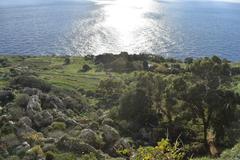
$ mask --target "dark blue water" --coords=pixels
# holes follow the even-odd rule
[[[121,51],[127,51],[130,53],[139,53],[144,52],[179,58],[190,57],[199,57],[212,55],[216,55],[233,60],[240,60],[240,3],[217,2],[203,1],[189,1],[133,0],[97,0],[93,1],[81,0],[70,0],[67,2],[63,0],[50,0],[44,3],[40,0],[25,0],[21,1],[13,0],[2,0],[0,3],[0,53],[5,54],[33,54],[37,55],[54,54],[84,55],[87,54],[99,54],[107,52],[118,53]]]

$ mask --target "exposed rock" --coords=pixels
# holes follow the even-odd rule
[[[1,145],[6,146],[3,148],[7,149],[11,149],[15,147],[16,146],[20,145],[20,142],[17,137],[14,133],[9,133],[11,134],[3,135],[0,137],[0,142],[4,143]]]
[[[8,153],[7,148],[3,142],[0,142],[0,156],[6,157],[10,156],[9,155],[9,151]],[[0,158],[1,158],[2,157],[0,157]]]
[[[115,156],[120,156],[118,152],[119,150],[130,149],[131,147],[131,145],[132,141],[130,139],[126,138],[120,138],[114,145],[111,149],[112,149],[112,152],[109,154]]]
[[[47,143],[55,143],[56,141],[56,139],[54,138],[48,137],[50,138],[44,138],[42,141],[42,142]]]
[[[15,152],[18,156],[19,155],[23,154],[28,150],[31,148],[29,144],[27,143],[29,142],[23,142],[22,144],[16,147]]]
[[[24,123],[17,123],[16,126],[15,131],[16,129],[16,135],[21,138],[23,138],[27,135],[34,133],[36,133],[36,131],[26,124]]]
[[[57,108],[64,108],[64,104],[62,100],[58,97],[53,95],[43,94],[41,94],[40,98],[42,103],[42,107],[46,109]]]
[[[4,112],[3,106],[2,108],[0,105],[0,114],[1,116]]]
[[[18,120],[20,118],[24,115],[24,113],[21,107],[17,106],[13,103],[9,103],[4,107],[6,107],[9,115],[10,115],[10,119],[14,120]]]
[[[67,98],[66,96],[63,100],[63,102],[65,106],[67,109],[71,109],[75,111],[81,111],[83,108],[83,106],[75,99],[69,96]]]
[[[31,118],[37,113],[42,111],[41,105],[40,101],[39,96],[35,95],[33,96],[31,96],[27,106],[27,109],[26,110],[29,117]]]
[[[90,145],[80,141],[80,140],[73,138],[67,137],[69,136],[63,136],[57,143],[57,145],[58,149],[59,149],[66,152],[72,152],[76,154],[81,155],[91,153],[97,153],[97,150],[93,147]]]
[[[120,140],[120,136],[117,130],[110,126],[106,125],[105,124],[102,128],[103,134],[103,138],[105,142],[109,145],[114,144],[119,138]]]
[[[108,125],[113,127],[117,125],[116,124],[113,120],[109,118],[105,118],[102,122],[102,125]]]
[[[45,127],[49,125],[53,122],[53,116],[46,110],[43,111],[34,115],[33,120],[35,125],[40,128]]]
[[[93,146],[97,148],[100,146],[98,136],[93,130],[89,129],[85,129],[81,131],[80,136],[79,136],[82,141]]]
[[[67,109],[65,113],[66,113],[66,115],[71,117],[75,115],[75,112],[71,109]]]
[[[1,116],[0,117],[0,124],[7,122],[9,119],[9,117],[5,114]]]
[[[48,144],[44,144],[43,149],[42,147],[43,152],[52,151],[56,150],[56,145],[51,143],[46,143]]]
[[[23,93],[30,95],[28,96],[38,95],[42,93],[42,91],[38,89],[34,88],[25,87],[23,90]]]
[[[151,131],[149,131],[145,128],[141,128],[139,131],[139,135],[141,138],[142,139],[146,141],[150,141],[151,139]]]
[[[78,125],[78,124],[75,120],[68,118],[69,119],[65,120],[65,122],[68,128],[69,127],[74,127]]]
[[[99,130],[99,123],[97,122],[92,122],[90,123],[88,128],[94,130],[95,131]]]
[[[78,137],[79,136],[81,132],[84,127],[83,128],[80,124],[78,125],[77,126],[70,130],[69,129],[69,133],[68,134],[73,137]]]
[[[29,117],[25,116],[25,117],[20,118],[18,122],[18,123],[22,123],[28,125],[30,127],[32,127],[32,121]]]
[[[41,147],[37,145],[38,146],[35,146],[28,150],[23,158],[23,160],[45,160],[45,156]]]
[[[55,121],[62,122],[66,122],[66,121],[68,118],[63,112],[56,109],[53,109],[52,112],[52,116],[53,116]]]
[[[62,136],[66,135],[65,131],[57,130],[53,131],[51,131],[47,132],[47,136],[50,138],[56,139],[60,139]]]

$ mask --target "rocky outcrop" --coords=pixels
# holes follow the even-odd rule
[[[38,89],[34,88],[25,87],[22,91],[24,93],[30,96],[42,94],[42,91]]]
[[[30,118],[34,118],[32,117],[37,113],[42,111],[41,104],[39,97],[40,96],[35,95],[33,96],[31,96],[26,109],[27,114]]]
[[[107,145],[111,145],[115,143],[116,141],[120,139],[120,136],[117,130],[110,126],[106,125],[104,125],[101,129],[103,133],[103,139],[106,143]]]
[[[45,94],[41,94],[40,97],[42,104],[42,108],[47,109],[59,108],[63,109],[65,107],[63,102],[59,97],[52,95]]]
[[[79,138],[84,142],[90,145],[96,147],[94,148],[99,148],[100,144],[100,138],[98,136],[93,130],[89,129],[83,129],[80,134]]]
[[[4,133],[0,138],[0,154],[9,157],[10,154],[14,154],[24,160],[31,160],[35,159],[40,160],[46,160],[46,154],[50,151],[55,152],[56,150],[73,153],[75,155],[80,157],[83,155],[93,153],[99,160],[112,159],[109,155],[116,157],[121,155],[118,154],[118,150],[129,148],[130,145],[127,140],[121,138],[119,132],[115,129],[116,123],[100,110],[97,113],[98,117],[94,120],[80,114],[83,110],[83,105],[77,100],[71,97],[60,97],[41,92],[41,90],[32,88],[24,88],[17,97],[18,100],[9,102],[2,107],[2,112],[7,114],[0,116],[0,133]],[[25,103],[20,103],[22,99]]]
[[[25,117],[20,118],[18,122],[18,123],[25,124],[30,127],[32,127],[32,121],[29,117],[25,116]]]
[[[36,113],[33,117],[33,121],[36,127],[40,128],[45,127],[46,127],[52,123],[53,121],[53,116],[46,110],[43,111],[38,113]]]
[[[67,136],[63,136],[57,143],[57,145],[58,149],[59,149],[66,152],[66,151],[68,152],[72,152],[76,154],[81,155],[89,153],[96,153],[96,154],[98,153],[96,149],[90,145],[86,143],[79,140],[80,139],[72,138]]]
[[[24,141],[26,142],[24,142],[20,145],[16,147],[15,151],[16,155],[20,155],[23,154],[31,148],[31,146],[27,143],[29,142]]]
[[[37,132],[25,123],[20,123],[22,122],[18,123],[17,122],[15,129],[16,134],[20,139],[25,138],[26,135],[29,135],[33,133],[35,133]]]

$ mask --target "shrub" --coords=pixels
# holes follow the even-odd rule
[[[51,85],[43,80],[36,78],[38,77],[32,76],[26,76],[22,75],[24,76],[19,76],[13,79],[10,84],[12,85],[10,86],[18,86],[25,87],[36,88],[41,90],[45,92],[49,92],[51,89]]]
[[[51,124],[51,128],[54,130],[65,130],[66,128],[66,124],[63,122],[54,122]]]
[[[159,64],[161,65],[154,66],[154,67],[153,71],[156,72],[161,73],[168,74],[169,72],[168,66],[167,66],[163,64]]]
[[[95,57],[93,56],[95,55],[86,55],[85,57],[84,55],[84,60],[89,61],[93,61]]]
[[[125,87],[124,82],[118,79],[113,78],[109,78],[107,79],[101,80],[99,84],[97,92],[102,96],[101,102],[106,106],[109,107],[111,107],[119,103],[119,98],[123,92]]]
[[[0,58],[0,67],[7,67],[11,64],[10,63],[7,58]]]
[[[7,103],[12,101],[13,100],[15,96],[14,95],[11,91],[3,90],[1,90],[0,93],[0,101],[2,105],[8,104]]]
[[[77,100],[76,99],[69,96],[67,98],[66,96],[63,100],[64,105],[65,103],[66,108],[71,109],[77,112],[82,110],[83,109],[83,105]]]
[[[37,157],[44,157],[44,153],[40,145],[37,145],[35,146],[26,152],[27,155],[35,155]]]
[[[95,154],[91,153],[89,154],[88,154],[81,156],[80,160],[97,160],[97,158]]]
[[[89,65],[86,64],[85,63],[80,71],[83,72],[87,72],[92,69],[91,68]]]
[[[68,56],[66,57],[65,57],[64,61],[64,65],[69,65],[71,61],[69,56]]]
[[[19,160],[21,159],[17,156],[11,156],[6,159],[2,159],[5,160]],[[1,157],[0,159],[1,160]]]
[[[31,144],[39,144],[43,141],[44,137],[42,133],[38,132],[40,133],[37,132],[33,132],[35,133],[30,133],[25,135],[24,138],[24,139],[30,143]]]
[[[185,58],[184,63],[189,64],[193,63],[193,58],[189,57],[187,58]]]
[[[231,149],[227,150],[222,153],[220,157],[220,160],[235,160],[240,159],[240,143],[236,145]]]
[[[55,153],[50,151],[46,153],[46,160],[77,160],[76,156],[74,154],[70,153]]]
[[[148,61],[144,60],[143,63],[143,68],[144,70],[148,70],[149,68],[149,66]]]
[[[17,95],[15,102],[17,106],[19,106],[23,108],[25,108],[27,105],[30,97],[28,96],[30,95],[24,94],[21,94]]]
[[[185,154],[183,148],[181,148],[179,142],[175,141],[177,142],[173,145],[170,144],[169,140],[165,139],[164,139],[160,141],[156,147],[141,147],[138,149],[137,150],[135,154],[131,159],[132,160],[181,160],[183,159]]]

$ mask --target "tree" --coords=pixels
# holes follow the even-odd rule
[[[186,93],[180,96],[179,96],[181,100],[185,101],[188,107],[190,107],[195,118],[199,119],[201,121],[203,128],[204,141],[207,147],[207,134],[209,129],[213,129],[217,136],[224,136],[224,128],[228,126],[231,121],[233,121],[234,113],[235,108],[238,103],[237,98],[238,97],[234,92],[230,91],[226,91],[221,87],[231,81],[230,72],[230,66],[227,64],[222,62],[218,57],[214,56],[212,59],[206,58],[202,60],[195,61],[194,63],[190,65],[191,79],[195,82],[191,82],[191,86],[187,85],[184,91]]]
[[[97,92],[101,95],[102,99],[101,102],[105,105],[107,105],[107,107],[111,107],[118,104],[120,96],[121,96],[124,90],[125,86],[124,82],[119,79],[116,79],[112,77],[105,79],[100,81]]]
[[[64,60],[64,65],[69,65],[71,61],[69,56],[66,56]]]
[[[91,68],[89,65],[86,64],[85,63],[80,71],[83,72],[87,72],[92,69]]]
[[[143,63],[143,69],[147,71],[149,69],[149,65],[147,60],[144,60]]]
[[[137,125],[144,126],[148,126],[152,124],[156,124],[157,122],[155,118],[156,118],[156,113],[152,110],[151,105],[152,107],[151,100],[147,95],[145,90],[137,88],[128,92],[121,98],[120,103],[119,114],[120,118],[133,122]]]

